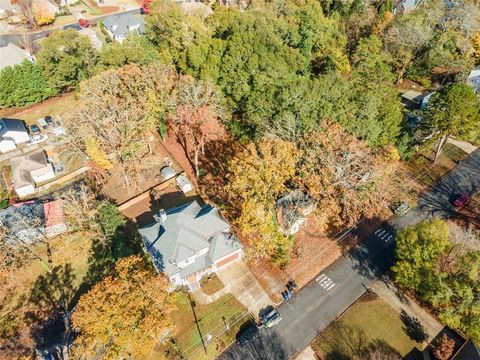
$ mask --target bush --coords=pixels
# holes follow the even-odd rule
[[[13,67],[7,67],[1,70],[0,75],[0,107],[12,107],[23,106],[39,102],[49,97],[56,95],[57,91],[48,86],[48,84],[39,67],[35,64],[25,59],[21,64]]]

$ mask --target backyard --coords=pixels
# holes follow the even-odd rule
[[[422,326],[417,319],[410,316],[405,312],[399,313],[374,293],[370,293],[364,296],[341,316],[336,322],[331,325],[312,343],[312,347],[321,360],[339,360],[355,358],[361,351],[375,346],[396,353],[409,360],[422,360],[421,351],[425,348],[424,333]]]
[[[52,116],[56,120],[61,119],[68,113],[72,111],[77,105],[74,93],[70,93],[62,96],[55,97],[34,105],[29,106],[22,108],[14,108],[2,109],[0,112],[0,117],[14,118],[23,120],[30,125],[36,123],[38,119],[42,118],[48,115]]]
[[[172,315],[176,327],[175,344],[181,354],[189,358],[199,360],[211,359],[215,357],[227,346],[233,341],[241,325],[251,319],[243,306],[230,294],[225,295],[216,301],[207,305],[202,305],[190,300],[189,294],[185,292],[177,292],[175,301],[177,308]],[[170,359],[177,359],[181,358],[175,352],[171,352],[168,357]],[[205,343],[203,344],[201,340],[202,336]]]

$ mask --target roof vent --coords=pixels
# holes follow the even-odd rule
[[[160,209],[159,214],[162,221],[165,222],[167,218],[167,215],[165,210],[164,209]]]

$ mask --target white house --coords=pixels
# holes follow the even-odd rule
[[[22,121],[15,119],[0,119],[0,152],[3,153],[16,149],[18,144],[25,143],[30,140],[30,137],[27,130]]]
[[[44,150],[39,150],[26,155],[10,159],[10,163],[12,172],[12,177],[14,189],[18,196],[23,197],[34,194],[36,190],[36,186],[40,183],[55,178],[55,173],[52,164],[48,162]]]
[[[200,279],[204,276],[212,273],[225,266],[241,259],[243,254],[241,247],[235,235],[230,233],[230,225],[221,215],[216,208],[206,205],[202,206],[195,201],[188,204],[166,210],[161,210],[154,223],[138,229],[147,250],[151,256],[154,264],[158,271],[164,272],[169,278],[174,287],[187,286],[189,290],[198,289]]]

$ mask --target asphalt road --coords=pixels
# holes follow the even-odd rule
[[[394,241],[394,234],[396,230],[416,223],[431,216],[445,217],[455,215],[449,203],[450,198],[459,193],[467,193],[472,194],[480,190],[480,150],[476,150],[464,161],[442,178],[440,182],[424,195],[419,202],[418,207],[410,212],[404,217],[392,221],[392,225],[384,224],[369,237],[363,246],[342,257],[317,276],[315,280],[302,289],[288,302],[281,305],[278,309],[283,318],[281,322],[269,329],[261,329],[259,337],[242,347],[234,344],[218,357],[222,360],[232,359],[239,360],[278,360],[287,359],[303,350],[324,329],[359,298],[374,281],[384,276],[393,261]]]
[[[0,43],[4,43],[6,44],[10,42],[20,46],[22,45],[22,40],[25,34],[29,35],[32,41],[36,41],[41,39],[47,36],[54,31],[60,29],[70,29],[81,30],[80,25],[76,22],[74,23],[68,24],[52,29],[34,32],[26,33],[15,33],[0,35]],[[94,18],[89,20],[90,25],[94,25],[99,23],[107,18],[115,16],[123,16],[129,14],[138,14],[142,11],[138,8],[136,9],[128,10],[111,14],[104,15],[98,16]]]

